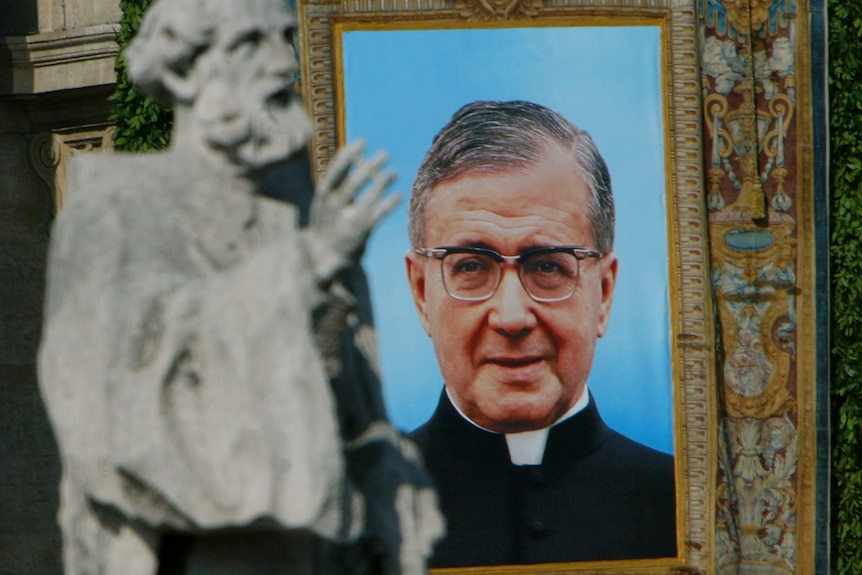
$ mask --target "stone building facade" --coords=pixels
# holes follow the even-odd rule
[[[117,32],[121,13],[118,2],[111,0],[4,0],[0,9],[0,462],[0,575],[60,574],[60,534],[55,521],[60,466],[55,442],[37,389],[35,360],[41,326],[46,251],[51,220],[62,201],[62,183],[68,158],[76,152],[110,146],[108,96],[113,92]]]

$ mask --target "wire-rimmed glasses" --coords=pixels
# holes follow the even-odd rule
[[[530,249],[518,255],[506,256],[490,249],[475,247],[456,247],[414,248],[417,253],[440,260],[443,284],[448,295],[457,300],[472,302],[481,302],[491,298],[499,285],[502,277],[502,263],[517,264],[522,285],[531,298],[538,302],[556,302],[566,300],[574,294],[578,282],[580,261],[587,258],[600,259],[604,255],[594,250],[577,246],[555,246]]]

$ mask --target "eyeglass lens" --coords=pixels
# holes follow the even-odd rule
[[[561,300],[571,296],[575,289],[579,273],[579,260],[570,252],[550,252],[525,255],[521,261],[520,276],[523,286],[534,299],[545,301]],[[481,300],[491,297],[499,283],[502,272],[501,264],[490,255],[471,253],[449,253],[443,259],[444,286],[452,297],[467,300]]]

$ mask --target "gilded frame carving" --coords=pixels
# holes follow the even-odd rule
[[[598,25],[640,21],[656,23],[662,28],[666,126],[665,130],[667,166],[669,231],[672,238],[670,276],[674,381],[674,399],[677,482],[677,535],[679,552],[677,558],[622,561],[447,569],[433,570],[437,575],[575,573],[675,574],[711,572],[714,561],[713,543],[716,460],[716,427],[712,311],[708,265],[708,234],[702,163],[700,74],[698,48],[695,0],[302,0],[298,2],[302,64],[302,91],[313,121],[314,137],[311,152],[313,167],[319,175],[343,140],[343,107],[337,63],[340,48],[339,31],[376,28],[489,27],[513,25],[567,25],[588,21]]]

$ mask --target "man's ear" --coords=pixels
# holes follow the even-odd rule
[[[426,285],[426,258],[413,250],[409,250],[405,256],[406,269],[409,284],[420,322],[428,335],[430,336],[430,329],[427,310]]]
[[[618,268],[618,259],[614,252],[610,252],[603,257],[599,262],[600,268],[600,279],[601,297],[599,319],[598,324],[597,337],[603,337],[607,330],[609,323]]]

